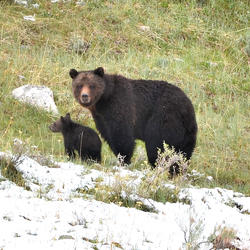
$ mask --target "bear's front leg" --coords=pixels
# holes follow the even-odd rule
[[[66,154],[68,155],[70,160],[74,160],[75,158],[75,153],[73,149],[71,148],[66,148]]]
[[[118,126],[117,129],[113,129],[111,132],[111,148],[115,155],[118,156],[118,154],[125,157],[124,160],[124,161],[126,164],[130,164],[134,149],[135,144],[133,134],[131,130],[122,128]]]

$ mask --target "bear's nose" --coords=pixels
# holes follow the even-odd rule
[[[87,102],[88,100],[88,96],[89,98],[88,94],[82,94],[81,98],[83,102]]]
[[[82,94],[82,98],[84,99],[89,97],[88,96],[87,94]]]

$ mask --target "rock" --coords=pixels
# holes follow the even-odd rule
[[[19,79],[20,80],[24,80],[26,78],[22,75],[18,75]]]
[[[25,103],[41,108],[49,112],[53,112],[54,114],[58,114],[58,110],[54,102],[53,93],[48,87],[44,86],[25,85],[20,87],[13,90],[12,93],[13,97],[18,100]]]
[[[35,3],[36,4],[32,4],[33,8],[39,8],[39,4]]]
[[[141,25],[143,26],[139,26],[139,30],[140,29],[143,31],[149,31],[151,29],[149,28],[151,27],[147,26]]]
[[[17,5],[18,4],[26,6],[28,5],[28,1],[24,0],[16,0],[14,1]]]
[[[87,4],[83,1],[78,1],[77,0],[76,5],[81,6],[85,6]]]
[[[175,61],[180,62],[184,62],[184,60],[180,58],[174,58]]]
[[[208,176],[206,177],[208,181],[212,182],[214,180],[212,176]]]
[[[138,27],[143,31],[150,31],[150,27],[149,26],[145,26],[143,25]]]
[[[69,50],[71,50],[79,54],[83,54],[86,53],[90,46],[90,44],[82,39],[75,37],[77,38],[73,38],[70,42],[69,46]]]
[[[35,21],[35,16],[29,15],[30,16],[26,16],[22,17],[26,20],[35,22],[33,21]]]

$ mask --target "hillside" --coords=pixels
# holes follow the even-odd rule
[[[18,1],[5,0],[0,2],[0,148],[1,156],[12,155],[12,160],[1,157],[0,193],[1,199],[0,218],[6,230],[0,241],[0,249],[14,249],[23,238],[27,248],[32,247],[33,234],[40,235],[35,242],[37,247],[45,238],[43,249],[64,249],[81,249],[83,243],[87,249],[155,249],[168,246],[163,239],[167,236],[171,238],[171,232],[167,225],[171,224],[181,242],[173,241],[168,249],[210,249],[216,241],[216,236],[221,233],[231,242],[238,239],[237,246],[241,249],[249,248],[249,209],[250,182],[249,113],[250,17],[248,0],[202,0],[180,1],[168,0],[136,1],[132,0],[110,1],[98,0],[90,1],[36,0]],[[198,126],[197,144],[186,175],[171,180],[165,172],[151,169],[148,164],[144,144],[138,140],[132,162],[129,166],[121,166],[105,142],[102,148],[102,164],[88,162],[83,164],[78,160],[70,164],[65,156],[62,135],[49,131],[48,126],[60,116],[70,112],[73,120],[96,129],[90,113],[75,102],[71,88],[70,69],[87,70],[103,66],[106,72],[121,74],[129,78],[165,80],[180,87],[192,101],[196,114]],[[52,90],[59,115],[22,103],[12,97],[12,90],[27,84],[46,86]],[[185,234],[177,219],[180,215],[186,228],[197,214],[197,220],[194,224],[195,237]],[[60,228],[52,229],[57,222],[57,212],[63,217],[63,207],[68,205],[69,213],[66,222],[59,219]],[[72,217],[80,228],[70,234]],[[94,225],[86,231],[82,228],[86,220]],[[12,229],[26,220],[26,228]],[[123,220],[118,221],[119,216],[128,218],[129,228]],[[133,224],[139,234],[133,231],[127,237]],[[19,159],[30,159],[23,166]],[[40,232],[49,226],[46,236]],[[91,206],[87,215],[81,213]],[[48,222],[39,224],[44,217]],[[52,219],[49,215],[50,211],[55,215]],[[45,208],[40,210],[35,214],[39,206]],[[59,241],[60,235],[67,238]],[[50,234],[54,229],[59,232]],[[86,178],[89,182],[86,190]],[[32,209],[27,211],[29,204]],[[142,222],[136,221],[137,216]],[[22,144],[16,144],[20,139]],[[217,224],[215,218],[220,218]],[[236,223],[233,218],[239,218]],[[161,234],[166,229],[166,234]]]

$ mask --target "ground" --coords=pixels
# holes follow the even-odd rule
[[[147,172],[131,171],[123,167],[114,166],[112,172],[90,169],[83,166],[68,162],[56,162],[53,168],[42,165],[26,156],[22,156],[19,160],[17,167],[25,180],[28,191],[5,178],[1,176],[0,189],[1,206],[0,211],[0,249],[70,249],[183,249],[195,249],[198,245],[200,249],[210,249],[213,241],[224,230],[230,230],[230,242],[241,249],[248,249],[250,245],[250,231],[249,227],[250,221],[250,198],[230,190],[218,188],[212,189],[188,187],[179,189],[179,202],[159,202],[149,199],[145,199],[137,195],[137,189]],[[124,197],[129,196],[131,200],[135,199],[140,206],[132,208],[124,207],[120,204],[106,203],[95,200],[93,195],[88,190],[99,189],[101,185],[113,187],[117,184],[117,180],[133,188],[129,195],[125,189],[121,193]],[[145,212],[141,210],[142,204],[152,211]],[[0,153],[0,157],[7,157],[7,153]],[[166,184],[171,190],[175,185]]]
[[[48,125],[57,118],[48,113],[43,112],[14,100],[11,94],[13,89],[27,84],[47,86],[53,91],[56,105],[60,114],[71,113],[73,119],[88,126],[95,128],[91,115],[77,104],[72,95],[70,79],[68,73],[70,68],[91,69],[102,66],[109,72],[120,74],[133,79],[147,79],[164,80],[174,83],[184,91],[192,101],[195,109],[199,131],[196,146],[189,169],[198,171],[214,178],[213,186],[232,189],[250,195],[249,136],[249,51],[250,46],[248,0],[230,1],[203,1],[193,0],[188,2],[171,0],[135,1],[130,0],[114,1],[66,1],[28,0],[27,5],[19,4],[9,4],[14,1],[0,1],[0,26],[3,27],[0,37],[0,117],[0,147],[2,151],[11,150],[13,139],[18,137],[28,144],[37,146],[36,150],[45,155],[52,155],[59,160],[64,160],[64,149],[61,136],[48,133]],[[144,154],[138,154],[138,147],[145,147],[138,140],[132,164],[135,169],[146,167]],[[108,167],[114,161],[114,157],[104,142],[102,154],[104,165]]]

